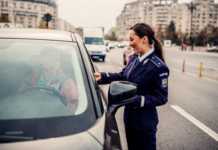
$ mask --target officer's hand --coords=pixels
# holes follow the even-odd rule
[[[101,74],[102,73],[96,72],[94,74],[96,81],[102,80],[101,79]]]

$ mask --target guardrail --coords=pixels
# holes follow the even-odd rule
[[[205,77],[210,79],[217,80],[218,80],[218,69],[206,66],[204,62],[201,62],[197,64],[191,64],[187,61],[185,59],[181,61],[167,61],[168,65],[172,68],[174,68],[181,71],[183,73],[190,73],[195,75],[200,78],[205,78]]]

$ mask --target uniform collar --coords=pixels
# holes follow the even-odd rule
[[[140,62],[141,62],[147,58],[148,56],[154,52],[154,48],[151,48],[149,51],[141,56],[138,56]]]

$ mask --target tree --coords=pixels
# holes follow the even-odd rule
[[[157,28],[156,35],[157,39],[163,43],[164,38],[165,40],[165,35],[163,31],[162,32],[162,28],[160,24]]]
[[[216,45],[217,47],[218,43],[218,27],[213,27],[212,32],[208,39],[208,42],[212,45]]]
[[[170,33],[176,33],[176,29],[174,21],[171,21],[167,29],[167,32]]]
[[[206,46],[207,41],[208,37],[208,35],[206,31],[207,30],[202,30],[197,36],[195,39],[196,45],[199,46]]]
[[[207,25],[205,28],[200,31],[201,32],[197,34],[196,39],[196,45],[201,46],[206,46],[207,44],[214,45],[218,45],[218,27],[215,27],[211,25]]]
[[[1,14],[0,17],[0,22],[7,23],[11,22],[9,20],[8,14]]]
[[[176,32],[176,27],[174,21],[171,21],[169,25],[166,30],[166,38],[167,40],[171,40],[173,42],[171,43],[179,44],[180,42],[180,41]]]
[[[41,18],[46,22],[46,28],[49,28],[49,23],[52,19],[53,18],[51,14],[48,13],[44,14],[45,15]]]
[[[105,39],[108,40],[113,41],[117,41],[118,40],[117,35],[117,28],[114,27],[113,26],[105,36]]]
[[[40,20],[39,28],[42,29],[46,29],[47,28],[46,23],[44,20]]]

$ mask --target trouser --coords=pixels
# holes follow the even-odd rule
[[[128,148],[128,150],[156,150],[156,136],[157,130],[146,130],[142,131],[128,128],[126,128],[126,133]]]

